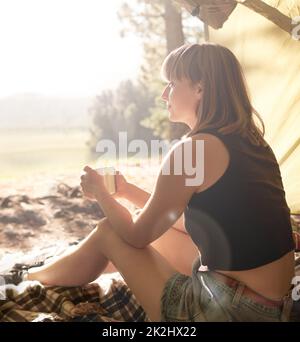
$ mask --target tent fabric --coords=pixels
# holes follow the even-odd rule
[[[192,15],[197,17],[208,25],[215,29],[221,28],[237,5],[239,3],[258,13],[274,23],[282,29],[289,33],[291,33],[293,26],[291,19],[300,15],[300,7],[297,0],[269,0],[265,1],[261,0],[175,0],[188,10]]]
[[[209,40],[225,46],[233,51],[243,66],[254,108],[259,112],[263,119],[266,127],[266,139],[270,144],[280,164],[287,200],[292,213],[300,214],[300,76],[300,40],[295,40],[291,34],[285,31],[269,19],[259,13],[249,8],[245,3],[264,3],[269,6],[273,6],[284,15],[291,19],[300,15],[300,0],[273,0],[265,1],[249,0],[238,4],[224,23],[222,29],[216,30],[209,26]],[[298,34],[300,35],[300,19],[299,24]],[[202,1],[193,0],[194,4]]]
[[[216,29],[221,28],[223,24],[227,19],[234,9],[238,3],[234,0],[175,0],[184,7],[194,16],[196,16],[201,20],[212,27]]]

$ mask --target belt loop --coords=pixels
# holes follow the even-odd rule
[[[234,297],[232,301],[232,307],[237,308],[240,301],[240,299],[242,295],[245,288],[245,284],[244,284],[240,282],[239,281],[238,286],[234,295]]]
[[[288,322],[290,318],[292,308],[293,304],[293,300],[291,296],[291,295],[290,291],[284,298],[283,301],[283,305],[282,309],[281,316],[280,320],[283,322]]]

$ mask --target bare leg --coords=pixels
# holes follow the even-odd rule
[[[160,307],[162,293],[167,281],[176,271],[154,248],[150,246],[142,249],[132,247],[123,240],[115,233],[110,225],[108,220],[101,220],[97,227],[81,245],[78,249],[49,265],[29,274],[29,279],[36,279],[49,284],[77,285],[85,283],[96,277],[98,272],[106,266],[107,260],[111,260],[124,278],[126,283],[148,315],[152,321],[156,321],[160,320]],[[101,267],[96,267],[97,263],[101,263]],[[91,260],[94,257],[96,261]]]
[[[101,252],[97,238],[96,229],[83,241],[71,251],[69,251],[64,255],[44,266],[38,268],[34,268],[29,271],[28,280],[37,280],[46,285],[74,286],[86,284],[94,280],[103,273],[110,272],[117,272],[118,270]],[[184,274],[190,275],[193,260],[197,257],[198,251],[188,234],[181,230],[172,228],[151,244],[170,264],[176,270]],[[100,228],[102,220],[97,224]]]
[[[199,251],[198,249],[188,234],[181,230],[174,228],[170,228],[167,232],[163,234],[160,238],[152,242],[151,246],[155,248],[170,264],[176,270],[181,273],[191,276],[192,272],[192,265],[195,258],[199,256]]]
[[[195,258],[199,256],[199,251],[197,247],[194,243],[191,238],[186,231],[181,217],[174,225],[159,238],[153,242],[152,242],[151,246],[157,250],[172,266],[175,269],[179,272],[191,276],[192,270],[192,264]],[[103,273],[118,272],[114,265],[110,261],[107,267]]]
[[[180,217],[169,230],[151,244],[151,246],[155,248],[176,270],[182,273],[187,275],[191,275],[191,267],[194,260],[199,254],[198,249],[187,232],[184,225],[184,216],[183,213]],[[110,260],[108,265],[103,273],[119,272],[118,271]]]
[[[96,279],[104,270],[108,264],[108,260],[101,252],[96,238],[97,232],[97,228],[96,228],[77,246],[68,250],[65,254],[45,265],[37,268],[30,269],[26,279],[31,280],[37,280],[46,285],[73,286],[84,285]],[[101,225],[102,219],[98,225]]]

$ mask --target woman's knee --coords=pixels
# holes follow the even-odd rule
[[[103,243],[104,239],[106,242],[108,239],[112,239],[116,234],[113,230],[113,229],[108,219],[105,217],[99,221],[95,229],[95,234],[100,238]]]
[[[97,230],[101,231],[106,230],[110,228],[110,223],[107,217],[105,217],[101,219],[98,223],[96,227],[96,231]]]

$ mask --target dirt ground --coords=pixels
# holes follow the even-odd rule
[[[0,181],[0,258],[7,253],[26,252],[51,246],[55,246],[73,243],[87,236],[103,216],[102,212],[97,202],[83,198],[80,188],[80,173],[71,173],[60,175],[52,175],[42,174],[29,177],[17,181],[13,180]],[[127,180],[136,184],[150,192],[156,178],[140,166],[122,171]],[[124,199],[120,201],[133,213],[136,208]]]

